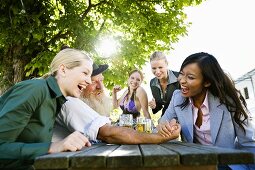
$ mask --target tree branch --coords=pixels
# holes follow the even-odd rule
[[[47,47],[51,44],[55,44],[55,43],[57,40],[67,38],[67,37],[70,33],[70,31],[68,31],[64,33],[61,31],[59,33],[55,35],[52,39],[45,44],[46,48]]]
[[[104,0],[96,4],[92,4],[91,1],[92,0],[87,1],[89,2],[89,6],[87,8],[83,13],[81,19],[83,20],[87,15],[91,9],[102,4],[106,3],[108,1]]]

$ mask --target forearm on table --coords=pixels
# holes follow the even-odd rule
[[[99,129],[98,138],[99,139],[104,141],[108,143],[121,144],[137,144],[156,143],[162,143],[172,139],[178,138],[174,136],[173,136],[170,138],[165,138],[158,134],[155,134],[141,133],[129,128],[123,127],[117,127],[106,125]]]

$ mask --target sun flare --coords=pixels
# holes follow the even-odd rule
[[[102,38],[100,42],[99,42],[97,47],[96,50],[99,54],[101,57],[106,58],[110,57],[119,50],[120,46],[118,42],[114,39],[110,37],[104,37],[106,38]]]

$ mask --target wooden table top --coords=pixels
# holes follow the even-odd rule
[[[253,153],[247,151],[200,145],[191,143],[173,142],[168,143],[161,144],[131,145],[119,145],[100,143],[83,149],[77,152],[65,152],[41,156],[35,159],[34,167],[37,169],[105,169],[133,169],[131,170],[140,169],[172,169],[176,169],[176,167],[184,167],[181,169],[191,169],[192,166],[197,170],[200,166],[203,170],[206,166],[214,170],[220,164],[224,165],[229,164],[251,164],[255,163]]]

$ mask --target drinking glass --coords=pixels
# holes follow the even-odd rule
[[[133,115],[131,114],[121,114],[119,120],[119,126],[121,126],[131,128],[133,127]]]
[[[137,117],[136,124],[136,130],[140,132],[144,132],[145,130],[145,121],[144,117]]]
[[[152,125],[152,120],[147,118],[143,121],[145,121],[145,132],[150,133],[152,133],[153,123]]]

